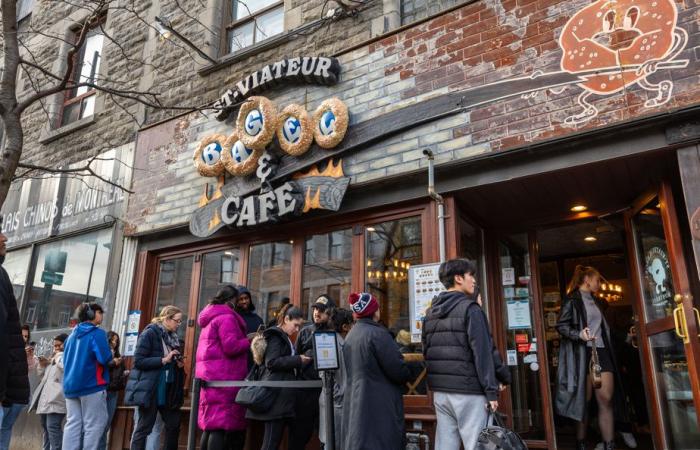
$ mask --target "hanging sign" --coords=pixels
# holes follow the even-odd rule
[[[268,89],[285,81],[300,81],[311,84],[332,85],[338,82],[341,65],[336,58],[320,57],[310,57],[306,56],[282,60],[263,67],[237,82],[233,88],[229,89],[214,103],[213,108],[218,111],[216,118],[220,121],[224,121],[239,102],[264,89]]]

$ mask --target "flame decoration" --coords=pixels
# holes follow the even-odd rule
[[[318,170],[318,166],[314,165],[310,168],[308,172],[300,172],[296,174],[292,177],[293,180],[297,180],[303,178],[320,176],[321,177],[326,177],[339,178],[344,177],[344,175],[341,158],[336,165],[331,158],[326,168],[322,172]]]

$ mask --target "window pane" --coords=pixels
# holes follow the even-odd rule
[[[280,7],[261,15],[256,18],[256,25],[257,27],[255,35],[255,42],[259,42],[278,34],[282,33],[284,30],[284,6]]]
[[[229,31],[229,51],[232,53],[253,44],[254,38],[254,29],[255,23],[252,21],[236,27]]]
[[[409,298],[408,271],[411,265],[422,264],[422,234],[420,217],[411,217],[370,226],[366,228],[365,242],[366,248],[366,290],[377,298],[381,306],[381,320],[396,336],[396,340],[412,375],[412,380],[403,387],[403,394],[426,394],[425,375],[425,366],[422,355],[421,345],[410,343]]]
[[[515,352],[515,365],[509,365],[512,377],[511,392],[514,430],[527,439],[545,439],[544,421],[542,406],[542,397],[539,381],[539,366],[537,353],[538,341],[542,342],[535,333],[533,316],[534,300],[532,292],[528,239],[527,233],[508,236],[508,240],[499,244],[500,273],[507,273],[509,277],[501,279],[505,313],[502,318],[506,332],[506,346],[508,352]],[[507,355],[502,355],[504,360],[508,361]]]
[[[61,126],[71,123],[77,120],[80,116],[81,104],[80,102],[76,102],[71,104],[64,107],[61,120]]]
[[[249,16],[269,6],[278,2],[280,0],[234,0],[234,15],[233,13],[234,20],[238,20]]]
[[[303,275],[303,294],[301,306],[306,316],[311,319],[310,305],[320,294],[327,294],[339,305],[345,307],[351,286],[352,236],[351,230],[347,229],[324,234],[311,236],[306,239]]]
[[[239,250],[237,249],[208,253],[203,256],[203,264],[201,272],[198,311],[201,311],[224,283],[239,284]]]
[[[14,295],[18,302],[21,302],[22,296],[24,291],[29,264],[31,256],[31,247],[8,252],[2,265],[6,271],[12,283]]]
[[[156,317],[162,308],[167,305],[172,305],[176,306],[182,310],[183,318],[183,322],[178,328],[178,336],[184,341],[187,327],[193,258],[191,256],[176,259],[161,261],[160,266],[158,285],[158,290],[156,300],[156,307],[153,313]]]
[[[256,245],[250,247],[247,288],[252,292],[252,300],[256,306],[256,312],[262,317],[264,322],[268,321],[280,307],[282,298],[289,297],[290,290],[292,245],[288,242],[276,242]]]
[[[646,322],[649,322],[671,316],[674,308],[674,299],[675,292],[663,225],[658,204],[658,199],[654,199],[651,203],[639,212],[633,219],[633,224],[637,243],[639,262],[644,271],[640,276],[643,286],[643,294]]]
[[[80,117],[83,118],[87,117],[92,116],[94,112],[95,101],[96,95],[92,95],[82,100],[82,111]]]
[[[80,65],[80,72],[79,83],[88,82],[94,82],[99,70],[102,48],[104,37],[100,28],[94,28],[89,31],[81,54],[82,58]],[[88,87],[80,87],[77,92],[78,96],[92,89]]]
[[[54,242],[40,246],[33,261],[35,273],[30,297],[24,310],[24,322],[31,325],[34,330],[43,330],[68,327],[78,305],[86,301],[102,302],[111,247],[111,228],[100,231]]]

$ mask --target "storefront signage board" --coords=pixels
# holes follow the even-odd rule
[[[434,298],[445,289],[439,279],[439,263],[419,265],[410,267],[408,272],[409,286],[409,316],[411,319],[411,343],[421,343],[423,321],[426,315],[426,311],[431,305]]]
[[[124,161],[129,161],[131,157],[121,150],[112,150],[102,154],[91,163],[91,167],[96,174],[115,185],[108,183],[93,176],[81,176],[73,173],[67,174],[21,179],[12,183],[8,196],[2,208],[2,231],[8,238],[8,247],[12,248],[36,241],[101,225],[118,216],[125,199],[124,191],[116,186],[127,187],[131,170]],[[69,165],[68,168],[83,167],[86,161]]]

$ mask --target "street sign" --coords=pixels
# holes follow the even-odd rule
[[[63,274],[53,272],[44,270],[41,277],[41,282],[48,285],[61,285],[63,280]]]

